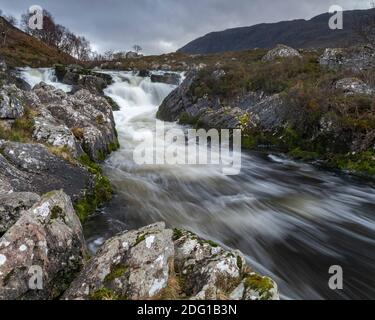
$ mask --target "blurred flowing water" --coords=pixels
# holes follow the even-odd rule
[[[149,78],[139,78],[128,73],[112,72],[115,83],[108,88],[106,94],[112,97],[122,108],[115,115],[121,148],[106,161],[104,167],[105,174],[110,178],[116,192],[113,202],[92,217],[84,228],[91,251],[95,251],[105,240],[119,232],[144,226],[159,221],[164,221],[171,227],[185,228],[230,248],[241,250],[255,269],[274,278],[278,282],[282,297],[288,299],[375,299],[375,185],[373,181],[355,178],[319,169],[310,165],[291,161],[281,155],[252,152],[242,154],[242,173],[237,176],[224,176],[220,167],[194,166],[137,166],[133,160],[133,151],[137,144],[137,133],[155,127],[157,110],[162,101],[175,87],[151,82]],[[329,276],[328,271],[331,265],[340,265],[344,270],[344,291],[331,291],[328,286]],[[174,123],[166,123],[166,129],[182,128]]]

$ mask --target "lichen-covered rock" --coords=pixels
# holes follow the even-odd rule
[[[0,91],[0,119],[16,119],[20,117],[24,114],[24,108],[19,93],[19,89],[14,85],[6,86],[1,87],[3,88]]]
[[[265,299],[279,299],[276,284],[270,279],[257,274],[247,266],[243,255],[237,251],[229,251],[210,241],[206,241],[187,231],[166,229],[164,223],[159,223],[138,230],[122,233],[107,241],[98,252],[86,266],[64,295],[64,299],[104,300],[127,299],[190,299],[194,300],[213,299],[246,299],[250,300]]]
[[[78,158],[83,152],[82,148],[69,128],[65,125],[56,121],[52,116],[48,116],[42,117],[38,117],[34,118],[34,128],[33,137],[36,141],[48,144],[55,147],[66,147],[74,158]]]
[[[169,267],[170,259],[173,258],[174,250],[172,238],[173,231],[165,229],[163,222],[134,231],[123,233],[107,241],[93,259],[86,265],[84,269],[65,294],[63,299],[148,299],[157,297],[168,286]]]
[[[273,133],[286,126],[288,122],[299,123],[304,124],[300,121],[304,116],[302,111],[294,109],[285,103],[278,94],[268,96],[261,92],[248,92],[223,101],[218,97],[206,95],[200,98],[194,97],[191,93],[195,84],[197,73],[192,71],[187,76],[183,83],[168,96],[163,102],[159,109],[157,116],[159,119],[167,121],[175,121],[179,120],[181,123],[195,125],[205,128],[230,129],[241,129],[259,127]],[[211,75],[215,78],[215,73]]]
[[[103,161],[106,155],[117,149],[118,145],[112,107],[105,98],[91,93],[86,90],[80,90],[73,95],[69,95],[64,92],[44,83],[40,83],[34,87],[32,92],[24,92],[24,98],[32,108],[38,112],[39,116],[36,118],[34,136],[38,141],[47,142],[55,146],[65,146],[72,151],[73,155],[80,155],[83,149],[93,161]]]
[[[0,194],[0,235],[4,234],[20,217],[22,212],[32,207],[35,203],[39,201],[40,199],[39,195],[33,193],[23,192],[13,192],[15,193],[4,194]]]
[[[349,95],[358,94],[363,94],[370,95],[374,93],[374,90],[364,82],[361,80],[357,78],[345,78],[338,81],[337,81],[335,85],[336,89],[342,90],[345,94]]]
[[[277,285],[270,278],[262,277],[251,270],[247,265],[244,256],[238,251],[228,251],[213,242],[201,239],[192,233],[184,230],[175,230],[175,270],[181,275],[183,287],[182,290],[190,299],[207,300],[224,300],[228,299],[241,300],[279,300]],[[259,283],[257,288],[255,285],[249,286],[249,280],[256,277],[263,279],[265,280]],[[253,291],[249,295],[249,289]]]
[[[265,62],[273,61],[279,58],[302,58],[301,54],[296,50],[293,48],[281,44],[276,47],[268,52],[263,58],[262,60]]]
[[[325,66],[331,69],[336,69],[341,68],[351,70],[357,72],[374,68],[375,66],[375,51],[371,48],[361,46],[363,47],[341,48],[327,48],[319,59],[319,63],[323,66]]]
[[[235,300],[250,300],[254,301],[263,300],[279,300],[280,298],[277,285],[271,278],[262,276],[258,274],[254,273],[250,273],[239,285],[230,295],[230,299]]]
[[[16,224],[11,227],[0,240],[0,299],[20,300],[53,299],[59,297],[67,287],[76,273],[81,269],[86,251],[80,222],[74,211],[70,198],[60,190],[46,195],[30,209],[23,214]]]
[[[80,199],[85,195],[87,190],[93,188],[94,182],[94,177],[85,169],[78,165],[69,162],[53,154],[44,146],[40,144],[25,144],[13,142],[0,141],[0,185],[10,186],[12,191],[19,192],[31,192],[41,195],[50,191],[63,189],[74,201]]]

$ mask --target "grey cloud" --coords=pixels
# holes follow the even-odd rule
[[[1,0],[0,8],[5,12],[18,16],[31,5],[38,4],[45,8],[54,14],[56,21],[68,27],[75,32],[86,36],[97,50],[102,52],[109,49],[122,50],[128,50],[136,43],[141,45],[147,54],[156,54],[174,51],[188,42],[209,32],[240,26],[247,26],[264,22],[273,22],[301,18],[307,19],[324,12],[333,4],[341,5],[345,10],[365,8],[369,6],[370,0],[317,0],[313,1],[301,0],[175,0],[67,0],[36,0],[32,1],[16,0]]]

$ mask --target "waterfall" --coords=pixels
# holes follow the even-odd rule
[[[54,69],[50,68],[19,68],[20,75],[22,79],[28,83],[32,88],[41,82],[45,82],[46,84],[54,86],[55,88],[63,90],[65,92],[70,92],[73,86],[68,85],[58,82]]]

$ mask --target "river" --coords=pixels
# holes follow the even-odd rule
[[[220,167],[194,166],[139,166],[133,160],[133,151],[139,142],[136,138],[137,132],[155,128],[157,109],[165,97],[173,90],[173,86],[151,82],[149,78],[140,78],[126,72],[112,72],[115,83],[106,89],[106,94],[113,98],[121,107],[120,111],[114,112],[121,148],[107,159],[103,165],[105,174],[110,178],[115,190],[114,200],[91,217],[85,227],[85,234],[90,248],[93,252],[107,239],[119,232],[144,226],[159,221],[165,221],[168,226],[188,229],[204,237],[215,241],[226,247],[241,250],[246,256],[250,265],[260,272],[270,276],[278,283],[282,299],[375,299],[375,182],[317,168],[311,165],[292,161],[282,155],[256,152],[242,152],[242,172],[236,176],[224,176]],[[328,287],[329,276],[328,269],[334,265],[340,265],[344,271],[344,290],[334,291]],[[177,123],[166,123],[166,129],[181,128]],[[30,70],[23,70],[24,77],[27,81]],[[56,79],[49,79],[49,83],[55,83]]]

